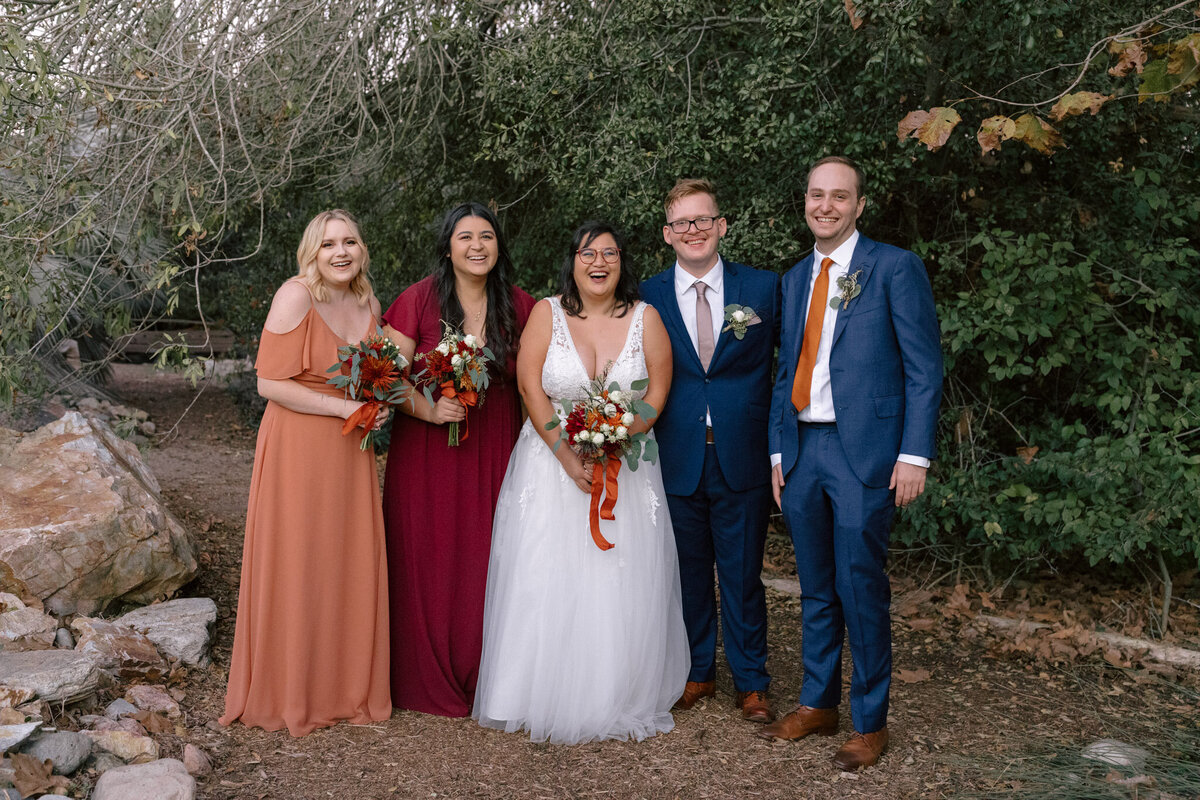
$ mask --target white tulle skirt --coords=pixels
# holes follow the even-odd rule
[[[635,473],[622,464],[614,521],[601,520],[601,532],[615,547],[603,552],[591,540],[588,518],[590,498],[571,482],[550,450],[527,421],[514,450],[500,494],[494,522],[484,616],[483,651],[473,715],[482,725],[508,731],[527,730],[532,740],[568,744],[605,739],[643,739],[674,728],[670,708],[682,692],[691,664],[682,615],[677,557],[659,466],[643,463]]]

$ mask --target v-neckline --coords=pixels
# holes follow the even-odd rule
[[[336,331],[320,313],[314,303],[309,310],[323,323],[326,328],[336,339],[347,344],[355,344],[364,340],[369,337],[375,322],[373,315],[367,331],[363,336],[356,340],[346,339]]]
[[[589,383],[596,380],[601,375],[592,376],[584,363],[575,343],[567,321],[566,314],[561,305],[561,298],[557,308],[566,332],[566,336],[577,363],[588,378]],[[636,321],[636,314],[641,303],[634,306],[630,322],[627,329],[623,345],[616,358],[609,362],[613,365],[618,363],[624,355],[630,344],[632,332]]]

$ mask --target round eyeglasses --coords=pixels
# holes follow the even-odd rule
[[[720,217],[707,216],[703,216],[692,219],[682,219],[669,222],[668,225],[673,232],[677,234],[686,234],[693,224],[698,231],[703,231],[711,229],[716,221]]]
[[[604,248],[599,250],[592,248],[583,248],[576,251],[582,263],[590,265],[596,261],[598,254],[605,263],[613,263],[618,261],[621,251],[619,248]]]

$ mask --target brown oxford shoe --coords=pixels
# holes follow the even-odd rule
[[[837,732],[838,708],[820,709],[800,705],[796,709],[777,721],[767,725],[759,733],[763,738],[772,739],[798,740],[814,733],[824,736],[831,736]]]
[[[738,692],[737,699],[737,705],[741,710],[743,719],[758,723],[772,723],[775,719],[775,714],[770,705],[766,691],[749,691],[745,692]]]
[[[863,734],[856,732],[844,743],[832,759],[833,765],[843,771],[854,771],[862,767],[868,767],[874,765],[887,747],[889,739],[886,726],[878,731],[867,734]]]
[[[702,698],[715,696],[715,681],[694,682],[689,680],[685,685],[684,691],[682,695],[673,706],[673,710],[683,710],[690,709]]]

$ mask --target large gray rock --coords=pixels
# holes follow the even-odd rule
[[[194,800],[196,789],[195,780],[188,773],[183,763],[175,759],[163,759],[144,764],[126,766],[108,770],[98,779],[90,800]]]
[[[195,547],[188,533],[161,503],[159,486],[132,444],[120,439],[105,424],[72,412],[28,435],[0,428],[0,590],[40,598],[48,611],[57,615],[98,613],[116,598],[129,603],[147,603],[172,593],[196,575],[197,566]]]
[[[75,772],[90,755],[92,748],[91,739],[82,733],[70,731],[57,731],[40,736],[24,746],[23,751],[42,762],[48,759],[52,761],[54,774],[69,775]]]
[[[48,649],[53,646],[57,629],[57,622],[54,617],[45,614],[37,607],[23,607],[0,613],[0,644],[6,650]]]
[[[145,634],[168,657],[189,665],[207,666],[210,662],[209,649],[212,628],[217,618],[217,608],[215,602],[208,598],[181,598],[136,609],[114,620],[116,624],[126,625]]]
[[[92,657],[77,651],[55,650],[9,653],[0,650],[0,696],[7,694],[14,696],[32,695],[48,702],[72,702],[92,694],[99,684],[100,670]]]
[[[93,656],[101,668],[111,672],[123,678],[143,678],[158,679],[168,672],[168,665],[159,653],[154,643],[144,634],[129,626],[90,617],[76,617],[70,625],[78,635],[76,650]]]
[[[24,742],[39,728],[41,723],[34,722],[15,725],[0,725],[0,753],[6,752],[15,748]]]

